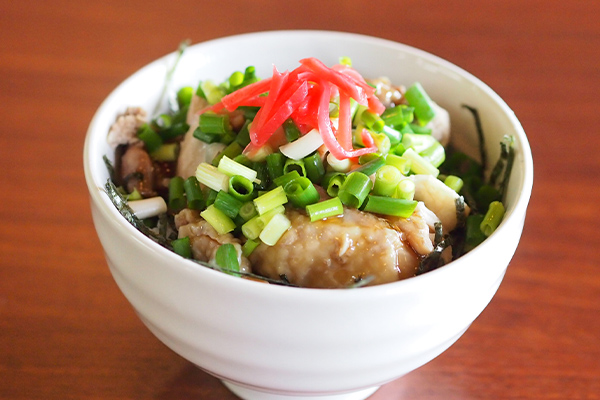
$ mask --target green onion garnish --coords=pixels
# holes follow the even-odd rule
[[[288,200],[285,193],[283,187],[277,185],[277,187],[253,200],[256,209],[260,215],[262,215],[274,208],[281,205],[285,204]]]
[[[200,210],[205,207],[205,203],[203,194],[198,181],[195,176],[191,176],[185,180],[183,185],[186,194],[187,202],[187,208],[195,210]]]
[[[284,170],[285,156],[278,152],[279,153],[274,153],[267,155],[266,160],[267,165],[267,169],[270,179],[273,181],[284,174]]]
[[[171,241],[171,246],[173,247],[173,251],[177,254],[185,258],[192,258],[192,251],[190,243],[190,237],[184,237]]]
[[[239,211],[243,204],[242,202],[238,200],[230,194],[221,190],[217,195],[214,202],[214,206],[221,211],[227,216],[232,219],[234,219],[238,215]]]
[[[317,190],[311,181],[305,177],[300,177],[289,182],[284,186],[284,190],[288,198],[293,205],[299,208],[303,208],[308,205],[316,203],[320,200],[320,196]]]
[[[325,173],[325,169],[320,155],[317,151],[308,156],[303,159],[306,175],[313,183],[318,184],[320,183]]]
[[[255,195],[254,186],[252,182],[248,179],[242,176],[238,175],[233,175],[229,180],[229,194],[239,201],[244,202],[250,201]]]
[[[205,163],[200,163],[197,168],[195,175],[198,181],[208,187],[216,191],[217,192],[221,190],[228,191],[229,185],[229,176],[224,173],[220,171],[215,167],[209,164]]]
[[[430,162],[418,154],[411,148],[409,148],[403,153],[402,157],[408,159],[411,163],[411,171],[417,174],[422,174],[431,175],[435,177],[439,176],[439,170]]]
[[[418,202],[409,200],[381,196],[369,195],[364,206],[363,210],[366,211],[378,214],[390,215],[405,218],[410,217],[416,208]]]
[[[343,206],[341,201],[337,196],[332,198],[318,203],[306,206],[306,211],[312,223],[321,219],[343,214]]]
[[[255,181],[257,177],[257,171],[241,164],[237,162],[226,156],[223,156],[220,161],[218,165],[218,170],[224,174],[231,176],[240,175],[251,181]]]
[[[493,201],[495,202],[490,203],[488,210],[483,220],[480,225],[481,230],[485,236],[490,236],[496,229],[499,225],[505,213],[505,209],[502,203],[498,201]]]
[[[224,213],[220,210],[212,204],[199,214],[221,235],[230,232],[234,230],[236,226],[234,222]]]
[[[408,88],[404,95],[410,106],[414,107],[414,114],[418,119],[421,126],[425,125],[434,118],[435,114],[434,106],[432,101],[419,82],[415,82],[412,86]]]
[[[156,151],[160,148],[163,143],[161,138],[158,133],[153,130],[148,124],[143,124],[139,129],[137,135],[139,139],[143,141],[145,145],[148,152],[151,153]]]
[[[186,204],[186,200],[184,196],[184,180],[179,176],[175,176],[170,179],[169,184],[169,209],[175,211],[179,211],[184,208]]]
[[[363,173],[359,172],[354,172],[350,174],[340,188],[338,194],[338,196],[343,204],[350,207],[359,208],[362,204],[371,190],[373,185],[369,177]]]
[[[268,222],[261,232],[259,236],[262,242],[269,246],[274,246],[281,237],[287,230],[291,225],[290,220],[282,213],[278,213]]]
[[[402,179],[404,179],[404,175],[395,167],[391,165],[385,165],[377,170],[375,177],[375,181],[373,189],[373,194],[381,196],[386,196],[390,197],[394,195],[396,191],[396,188]]]
[[[239,272],[239,263],[236,250],[234,245],[230,243],[226,243],[221,245],[220,245],[216,252],[215,256],[215,260],[218,266],[226,270],[228,270],[224,272],[230,273],[229,271]]]

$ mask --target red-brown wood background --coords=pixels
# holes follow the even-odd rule
[[[153,59],[172,51],[183,37],[198,42],[227,35],[262,30],[306,28],[351,31],[399,41],[439,55],[475,74],[500,94],[514,110],[528,134],[533,151],[535,167],[534,189],[521,243],[495,298],[462,338],[453,347],[427,365],[381,388],[371,399],[600,399],[600,235],[599,230],[600,120],[600,2],[590,1],[407,1],[307,0],[300,2],[270,1],[68,1],[0,0],[0,399],[235,399],[217,380],[197,369],[162,345],[141,323],[112,280],[92,225],[82,167],[82,148],[87,125],[103,98],[122,80]]]

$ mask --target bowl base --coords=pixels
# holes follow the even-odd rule
[[[237,396],[245,400],[364,400],[373,394],[379,387],[379,386],[348,393],[329,395],[318,395],[314,396],[308,395],[285,395],[266,392],[241,386],[226,380],[220,381],[232,392]]]

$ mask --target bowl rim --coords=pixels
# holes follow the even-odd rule
[[[125,229],[133,240],[152,251],[158,252],[163,259],[170,259],[161,267],[182,269],[203,279],[210,280],[213,285],[233,286],[233,290],[255,292],[260,295],[275,295],[300,296],[306,300],[306,293],[314,293],[311,297],[322,299],[345,301],[356,296],[387,296],[398,291],[415,290],[433,280],[443,279],[457,269],[465,268],[469,261],[494,244],[488,239],[467,254],[443,267],[427,273],[395,282],[361,288],[357,290],[324,289],[282,286],[262,283],[230,276],[221,272],[204,267],[194,262],[183,258],[154,242],[139,231],[123,218],[104,193],[103,185],[99,185],[94,181],[90,163],[91,147],[91,138],[96,130],[97,121],[102,111],[116,96],[119,89],[149,69],[176,56],[176,52],[171,52],[143,66],[118,84],[102,102],[94,114],[86,133],[83,152],[84,172],[90,199],[107,218],[115,223],[119,229]],[[259,31],[220,37],[192,44],[194,48],[247,39],[257,39],[274,36],[291,36],[298,35],[306,38],[327,36],[331,40],[336,38],[363,41],[394,48],[423,58],[469,80],[490,97],[508,118],[518,138],[523,159],[523,178],[517,190],[518,194],[516,202],[507,213],[506,217],[490,238],[499,235],[509,229],[507,225],[520,222],[514,220],[520,215],[524,217],[529,201],[533,185],[533,161],[529,142],[521,124],[512,110],[500,96],[481,80],[462,68],[440,57],[421,49],[402,43],[378,37],[349,32],[306,29],[308,30],[275,30]]]

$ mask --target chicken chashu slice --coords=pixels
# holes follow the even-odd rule
[[[412,228],[411,236],[415,241],[416,246],[411,246],[409,236],[402,230],[396,220],[389,220],[351,208],[344,208],[343,217],[334,217],[312,222],[304,212],[290,208],[285,212],[292,225],[273,247],[261,243],[250,256],[253,272],[274,279],[286,278],[292,284],[303,287],[322,288],[345,288],[371,275],[374,279],[368,285],[388,283],[414,276],[419,265],[419,257],[415,250],[427,253],[432,249],[427,224],[418,213],[403,221],[403,229]],[[423,245],[423,241],[429,241],[429,246]],[[413,234],[420,231],[422,235]]]

